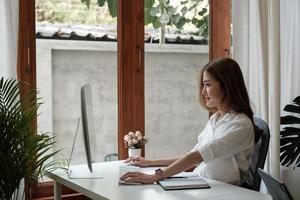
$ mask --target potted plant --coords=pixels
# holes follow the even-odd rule
[[[281,117],[281,124],[283,127],[281,131],[280,132],[280,157],[281,165],[288,167],[292,165],[293,165],[293,168],[298,167],[300,167],[300,117],[299,119],[300,111],[300,95],[293,100],[293,104],[289,104],[284,107],[284,111],[288,112],[289,114]]]
[[[124,139],[125,147],[128,148],[128,156],[131,157],[136,157],[141,155],[141,149],[148,141],[148,140],[144,135],[143,137],[140,131],[136,131],[135,133],[131,132],[130,132],[124,136]]]
[[[24,191],[21,191],[21,197],[19,196],[20,185],[21,181],[25,179],[29,184],[33,181],[56,169],[58,162],[48,160],[56,153],[51,151],[52,146],[54,143],[53,138],[46,134],[36,134],[32,124],[36,117],[38,108],[41,104],[37,102],[36,95],[37,94],[35,90],[31,91],[27,96],[21,98],[20,95],[22,83],[14,79],[8,79],[0,78],[0,139],[0,199],[4,199],[4,200],[24,198]]]

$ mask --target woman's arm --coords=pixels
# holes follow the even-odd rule
[[[133,165],[146,167],[157,166],[167,166],[173,163],[177,160],[183,156],[173,157],[175,158],[161,159],[146,159],[140,156],[135,158],[131,157],[126,160],[125,163],[131,163]]]
[[[170,165],[163,170],[163,174],[156,180],[160,180],[160,179],[169,177],[179,173],[187,170],[199,163],[200,163],[204,160],[198,151],[192,151],[194,152],[190,152],[184,156],[178,159]]]
[[[135,172],[131,172],[127,173],[121,177],[121,180],[123,180],[127,182],[151,183],[176,174],[182,172],[203,161],[202,157],[198,151],[193,151],[178,159],[163,170],[163,172],[159,174],[150,174],[152,175]]]

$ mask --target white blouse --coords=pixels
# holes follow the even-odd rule
[[[232,111],[227,113],[219,120],[219,112],[212,115],[203,131],[198,135],[198,142],[191,151],[199,151],[204,161],[193,171],[197,172],[201,176],[214,179],[233,184],[240,184],[248,175],[248,171],[250,164],[249,159],[254,143],[254,129],[251,120],[244,114],[239,114]]]

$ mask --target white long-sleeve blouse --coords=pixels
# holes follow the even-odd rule
[[[204,130],[198,135],[198,142],[191,151],[199,151],[204,161],[193,171],[197,172],[201,176],[210,178],[233,184],[240,184],[247,175],[250,164],[249,159],[254,143],[254,129],[251,120],[244,114],[242,114],[233,111],[226,113],[220,120],[218,112],[211,116]]]

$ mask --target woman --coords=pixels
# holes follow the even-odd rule
[[[210,118],[204,130],[198,135],[198,142],[191,151],[184,155],[176,158],[155,160],[148,160],[142,157],[130,158],[126,161],[138,166],[167,166],[166,168],[157,170],[155,174],[147,174],[132,172],[128,173],[121,177],[121,180],[130,182],[151,183],[176,174],[186,170],[198,164],[200,165],[194,170],[201,176],[219,180],[225,182],[240,185],[248,178],[249,158],[254,142],[255,135],[253,119],[253,115],[243,77],[240,67],[233,59],[228,58],[224,58],[209,63],[201,70],[200,87],[200,102],[213,114]]]

